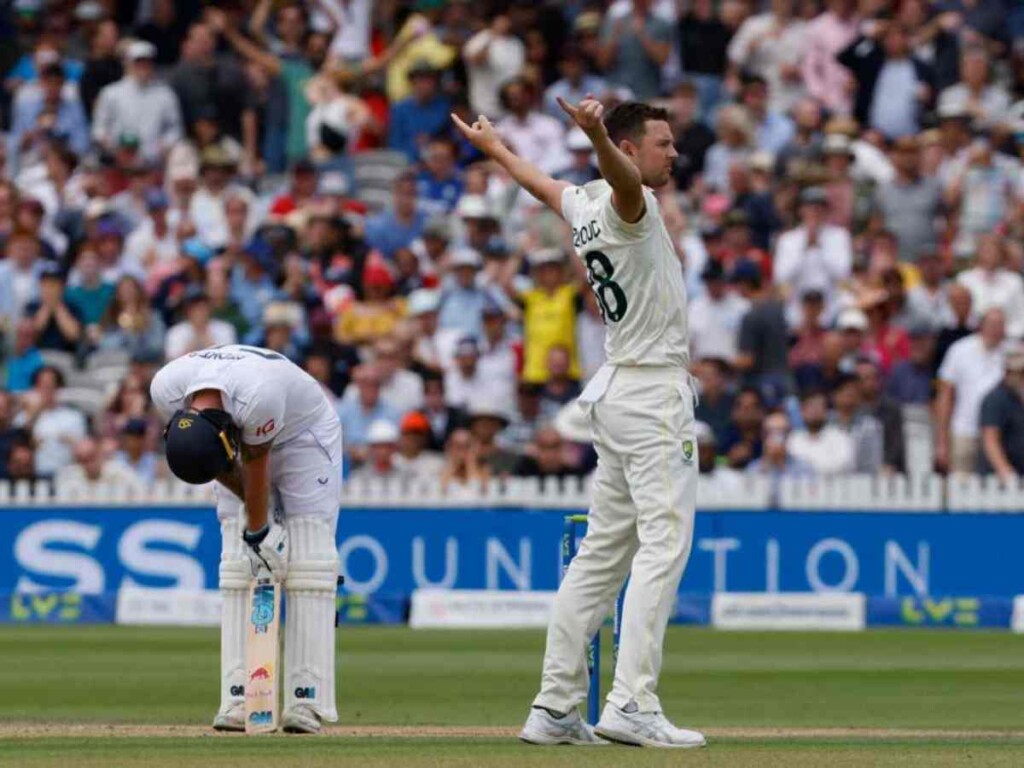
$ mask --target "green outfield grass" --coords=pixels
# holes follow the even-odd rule
[[[530,748],[492,734],[446,738],[322,736],[317,738],[273,737],[260,739],[155,735],[104,735],[102,724],[208,724],[217,706],[219,646],[217,631],[112,627],[0,628],[0,766],[185,766],[470,765],[474,766],[645,765],[689,764],[722,766],[923,765],[1022,766],[1024,755],[1024,638],[1007,633],[902,631],[843,634],[775,633],[728,633],[672,627],[667,641],[661,694],[666,711],[676,722],[711,732],[709,749],[684,755],[614,747],[591,750]],[[403,627],[339,629],[339,711],[344,725],[515,727],[523,720],[538,681],[544,633],[533,631],[501,632],[413,631]],[[920,729],[930,733],[798,733],[796,729]],[[43,723],[49,730],[31,738],[17,737],[17,722]],[[60,723],[97,725],[62,732]],[[779,735],[742,729],[783,728]]]

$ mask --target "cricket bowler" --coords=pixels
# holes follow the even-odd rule
[[[318,733],[323,721],[336,721],[335,688],[335,602],[338,568],[335,536],[341,489],[342,437],[339,421],[317,382],[284,356],[262,348],[232,344],[189,353],[165,365],[154,378],[151,387],[152,400],[168,424],[165,432],[167,465],[178,478],[197,485],[217,480],[217,512],[222,534],[219,585],[223,600],[221,636],[221,704],[212,726],[223,731],[245,731],[245,631],[248,588],[252,579],[262,570],[283,584],[287,603],[283,730],[295,733]]]
[[[534,744],[604,744],[608,741],[656,747],[700,747],[706,742],[700,732],[678,728],[663,715],[657,692],[665,630],[692,544],[697,478],[693,383],[689,374],[687,310],[682,269],[651,189],[667,184],[677,155],[666,111],[639,102],[625,102],[604,114],[603,105],[589,96],[577,106],[558,101],[593,144],[602,178],[580,187],[555,180],[509,150],[491,123],[483,115],[470,126],[453,114],[453,121],[472,144],[503,166],[522,187],[561,216],[572,228],[573,248],[583,263],[606,325],[606,363],[593,377],[578,400],[588,415],[598,457],[587,533],[560,586],[548,631],[541,686],[519,738]],[[591,729],[576,710],[587,694],[586,648],[608,614],[628,574],[619,651],[613,686],[596,728]]]

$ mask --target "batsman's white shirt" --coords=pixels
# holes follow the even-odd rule
[[[562,214],[572,228],[574,248],[582,259],[605,320],[607,362],[590,381],[580,399],[588,416],[598,458],[586,535],[560,587],[549,626],[541,689],[533,704],[561,712],[576,708],[587,693],[586,645],[608,615],[627,573],[630,579],[624,603],[619,653],[609,702],[622,708],[634,700],[641,712],[661,711],[656,691],[661,666],[663,637],[692,541],[697,478],[692,389],[686,367],[689,359],[686,299],[683,272],[651,190],[643,189],[646,211],[637,223],[623,222],[611,204],[611,187],[603,180],[563,191]]]
[[[284,515],[337,515],[340,492],[340,469],[342,458],[341,426],[318,382],[284,356],[270,350],[244,345],[229,345],[189,353],[170,362],[157,373],[151,385],[151,395],[158,410],[166,420],[178,409],[189,407],[193,393],[211,388],[223,394],[223,408],[241,430],[243,443],[253,445],[274,441],[271,456],[271,482]],[[218,513],[223,516],[222,505],[218,505]]]

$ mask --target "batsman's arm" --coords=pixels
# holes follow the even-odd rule
[[[471,143],[503,167],[517,183],[535,198],[549,207],[562,218],[561,196],[564,190],[571,185],[567,182],[556,180],[528,161],[514,154],[501,140],[497,132],[486,117],[481,116],[471,127],[452,113],[452,119],[456,126]]]
[[[243,492],[242,496],[245,506],[248,523],[247,528],[251,531],[259,531],[268,524],[268,514],[270,483],[270,452],[273,440],[257,445],[242,444],[242,470]]]

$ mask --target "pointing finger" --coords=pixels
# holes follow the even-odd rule
[[[452,120],[458,129],[465,134],[467,134],[472,130],[459,116],[454,113],[451,113]]]
[[[575,119],[578,109],[574,107],[567,102],[560,96],[555,98],[560,107],[569,115]]]

